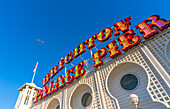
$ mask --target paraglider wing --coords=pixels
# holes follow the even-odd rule
[[[40,39],[37,39],[37,41],[42,41],[40,42],[44,43],[44,41]]]

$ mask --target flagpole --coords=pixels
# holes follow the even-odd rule
[[[35,67],[33,71],[34,72],[32,80],[31,84],[32,82],[33,84],[33,82],[35,75],[38,64],[38,62],[37,62]]]

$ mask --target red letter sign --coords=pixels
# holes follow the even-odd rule
[[[74,80],[74,76],[73,75],[69,76],[71,75],[69,74],[74,72],[74,69],[72,68],[65,73],[65,78],[64,79],[66,84],[70,83]]]
[[[37,99],[42,99],[41,94],[42,90],[40,88],[37,92],[36,90],[36,94],[35,94],[33,103],[37,102],[39,100]]]
[[[58,89],[58,85],[59,85],[57,81],[55,81],[55,83],[53,91],[59,90]]]
[[[69,53],[65,56],[64,61],[67,65],[68,64],[73,60],[73,55],[71,51],[70,53]]]
[[[112,35],[113,30],[110,28],[106,28],[104,29],[97,35],[94,37],[96,38],[100,41],[102,42],[108,40]]]
[[[130,23],[131,17],[130,15],[129,17],[128,17],[124,19],[126,22],[126,23],[123,21],[122,20],[114,24],[115,28],[114,27],[115,32],[114,35],[116,35],[116,36],[120,34],[119,31],[120,29],[123,33],[129,30],[130,29],[131,21]]]
[[[47,86],[45,85],[42,90],[41,93],[42,98],[45,98],[43,97],[47,96]]]
[[[51,79],[59,72],[58,67],[56,64],[50,71],[50,77]]]
[[[75,66],[74,65],[75,72],[74,70],[75,75],[74,78],[76,79],[85,74],[86,72],[87,71],[83,68],[84,66],[84,61],[81,62]]]
[[[161,17],[157,15],[153,15],[155,16],[152,16],[148,18],[142,22],[140,24],[136,25],[136,29],[137,28],[141,29],[139,31],[140,33],[144,33],[143,37],[146,39],[153,35],[154,34],[158,33],[158,29],[154,29],[153,26],[155,26],[159,28],[161,30],[167,27],[170,23],[170,22],[163,19],[158,19]],[[146,24],[149,22],[150,20],[150,24]]]
[[[52,81],[49,83],[47,95],[52,93],[54,89],[54,85],[53,87],[54,81]]]
[[[58,88],[60,88],[64,86],[65,86],[64,80],[62,75],[60,77],[59,75],[57,82],[58,84]]]
[[[57,69],[62,70],[64,67],[64,59],[62,59],[58,62],[58,66],[59,68]]]
[[[97,37],[96,33],[95,35],[91,37],[85,41],[85,44],[88,44],[87,48],[89,49],[95,46],[94,42],[95,42],[93,38],[96,38]]]
[[[83,43],[79,45],[79,46],[74,49],[74,57],[76,58],[77,57],[86,51],[85,48],[84,41]]]
[[[100,59],[105,56],[106,56],[107,52],[105,48],[102,48],[93,54],[91,55],[94,57],[93,61],[95,62],[94,67],[98,67],[98,66],[103,64],[104,62]]]
[[[112,58],[122,53],[121,52],[121,51],[116,49],[118,49],[118,46],[116,45],[115,44],[116,41],[114,39],[113,41],[105,46],[110,49],[107,50],[112,54],[108,55]]]
[[[48,74],[43,78],[42,82],[43,80],[42,84],[44,85],[41,86],[45,87],[43,86],[46,85],[50,80],[50,74]]]
[[[122,50],[126,51],[127,49],[132,47],[134,45],[138,44],[140,41],[140,37],[138,36],[134,36],[134,34],[135,34],[133,30],[132,29],[128,31],[122,35],[117,38],[119,41],[120,39],[120,43],[123,47],[122,46]]]

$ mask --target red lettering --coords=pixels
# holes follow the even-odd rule
[[[138,36],[134,36],[134,34],[135,34],[133,30],[132,29],[128,31],[122,35],[117,38],[120,42],[120,43],[123,47],[122,46],[122,50],[126,51],[127,49],[132,47],[134,45],[138,44],[140,41],[140,37]]]
[[[62,59],[58,62],[58,66],[59,68],[57,69],[62,70],[64,67],[64,59]]]
[[[112,58],[120,54],[122,53],[120,52],[122,51],[118,50],[118,46],[116,45],[115,44],[116,41],[114,39],[113,41],[105,46],[110,49],[107,50],[111,53],[110,54],[109,56]]]
[[[170,23],[170,22],[163,19],[160,19],[160,16],[156,15],[155,15],[153,16],[152,16],[146,19],[142,22],[137,25],[136,26],[137,30],[139,28],[140,29],[139,32],[145,34],[142,36],[146,39],[150,37],[154,34],[155,34],[159,32],[158,29],[152,27],[154,26],[158,27],[161,31],[162,30],[167,27]],[[150,22],[150,24],[147,23]]]
[[[58,88],[64,87],[65,85],[64,80],[62,75],[60,77],[59,75],[57,82],[58,84]]]
[[[53,87],[54,81],[52,81],[49,83],[47,95],[52,93],[54,90],[54,85]]]
[[[94,42],[96,41],[93,39],[97,37],[97,34],[95,34],[95,35],[91,37],[85,41],[85,44],[88,44],[87,48],[90,49],[94,47],[95,46]]]
[[[70,73],[74,73],[74,69],[72,68],[65,73],[65,78],[64,79],[66,84],[70,83],[74,80],[74,76],[72,75],[70,75]]]
[[[75,72],[74,70],[75,75],[74,78],[76,79],[85,74],[86,72],[87,71],[83,68],[84,66],[84,61],[81,62],[75,66],[74,65]]]
[[[57,81],[56,80],[55,85],[53,91],[59,90],[58,89],[58,85],[59,85]]]
[[[42,99],[41,94],[42,90],[40,89],[37,91],[36,91],[33,102],[34,103],[38,102],[38,99]]]
[[[110,28],[106,28],[104,29],[97,35],[94,37],[96,38],[100,41],[102,42],[108,40],[112,35],[113,30]]]
[[[94,65],[94,67],[97,67],[105,63],[100,59],[105,56],[106,56],[107,52],[105,48],[102,48],[93,54],[91,55],[94,57],[93,61],[95,62]]]
[[[65,56],[64,61],[67,65],[68,64],[73,60],[73,55],[71,51],[70,53],[69,53]]]
[[[50,80],[50,74],[48,74],[42,79],[43,83],[42,81],[43,86],[42,84],[43,88]]]
[[[113,29],[115,30],[114,35],[117,35],[115,36],[120,35],[119,31],[120,29],[123,33],[129,30],[130,30],[130,26],[131,24],[130,20],[132,19],[130,15],[129,17],[128,17],[124,19],[126,22],[126,23],[123,21],[122,20],[114,24],[115,28]]]
[[[59,72],[58,67],[56,64],[50,71],[50,77],[51,79]]]
[[[74,49],[74,57],[76,58],[77,57],[86,51],[85,48],[84,41],[83,43],[79,45],[79,46]]]
[[[47,97],[47,86],[45,85],[42,90],[41,92],[41,96],[43,99],[46,95]]]

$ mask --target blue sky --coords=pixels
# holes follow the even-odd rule
[[[0,103],[1,109],[10,109],[14,108],[15,103],[17,99],[19,92],[16,90],[27,82],[30,83],[33,75],[33,70],[37,61],[39,62],[38,68],[35,77],[34,82],[36,85],[41,87],[42,83],[42,79],[49,71],[58,61],[77,46],[88,38],[95,34],[97,34],[104,28],[113,26],[113,24],[129,16],[132,16],[132,23],[131,28],[135,29],[135,25],[136,25],[148,17],[152,15],[158,14],[162,18],[166,19],[170,19],[170,1],[168,0],[129,0],[104,0],[106,1],[98,0],[33,0],[0,0],[0,88],[1,86],[0,95]],[[37,39],[42,39],[45,43],[43,44],[37,41]],[[59,75],[63,74],[64,71],[60,71]]]

